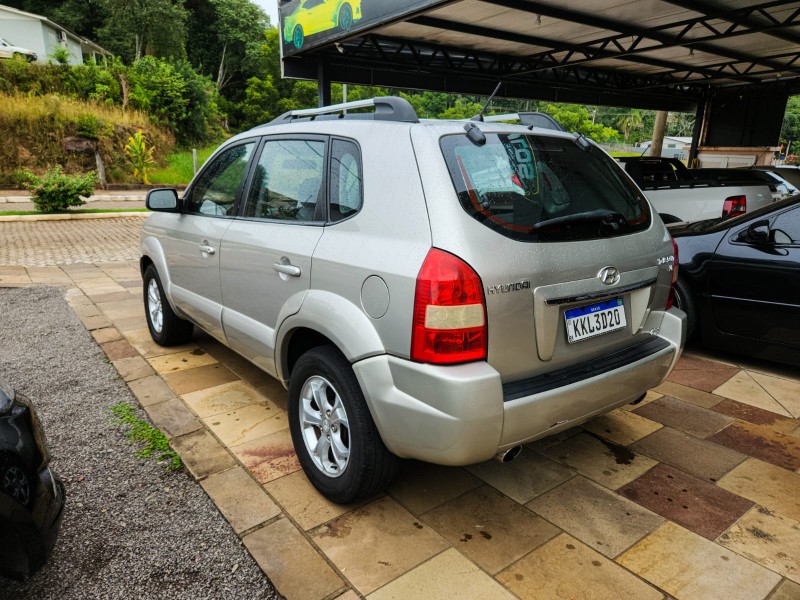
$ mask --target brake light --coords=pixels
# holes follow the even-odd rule
[[[736,196],[731,196],[725,200],[722,213],[722,218],[734,217],[746,213],[746,195],[738,195]]]
[[[487,333],[485,300],[480,278],[468,264],[451,254],[432,247],[426,257],[417,277],[414,304],[411,347],[411,360],[437,364],[449,364],[483,360],[487,357]]]
[[[665,310],[669,310],[673,306],[674,302],[675,286],[678,280],[679,258],[679,254],[678,247],[673,237],[671,239],[673,250],[672,276],[669,293],[666,305]]]

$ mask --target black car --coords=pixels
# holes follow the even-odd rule
[[[54,548],[62,517],[65,498],[64,487],[48,466],[49,456],[41,426],[34,408],[28,399],[17,393],[0,376],[0,574],[17,579],[26,579],[44,564]]]
[[[756,357],[800,366],[800,196],[795,196],[732,219],[677,224],[668,226],[679,248],[679,277],[675,290],[675,304],[687,313],[688,336],[698,335],[706,345]]]

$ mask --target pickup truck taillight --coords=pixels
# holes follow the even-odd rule
[[[679,259],[679,254],[678,247],[673,237],[671,240],[674,254],[674,259],[672,263],[672,276],[669,293],[666,305],[665,310],[669,310],[674,304],[675,287],[678,279]]]
[[[449,364],[483,360],[487,357],[487,333],[485,300],[481,280],[477,274],[466,262],[451,254],[433,247],[428,253],[417,277],[414,303],[411,348],[411,359],[418,362],[438,364]]]
[[[734,217],[746,213],[746,195],[738,195],[736,196],[731,196],[725,200],[722,213],[722,218]]]

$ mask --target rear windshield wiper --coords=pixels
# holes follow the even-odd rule
[[[597,223],[608,226],[615,232],[623,225],[628,224],[625,218],[621,213],[603,209],[599,209],[591,211],[558,217],[539,222],[532,227],[534,231],[565,225],[592,223]]]

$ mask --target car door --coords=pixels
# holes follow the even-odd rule
[[[229,346],[270,373],[275,374],[274,350],[277,327],[284,318],[298,311],[310,284],[313,252],[323,233],[326,215],[325,196],[327,138],[323,136],[267,136],[254,167],[242,216],[227,229],[222,239],[221,268],[222,295],[224,305],[222,320]]]
[[[238,213],[238,205],[248,167],[254,153],[257,140],[252,138],[230,146],[214,156],[203,169],[184,196],[183,211],[176,224],[165,233],[163,244],[171,281],[170,295],[177,307],[205,330],[220,340],[225,340],[221,322],[222,298],[219,273],[221,237]]]
[[[800,346],[800,206],[795,206],[772,216],[764,216],[732,229],[719,246],[713,258],[709,283],[712,309],[717,328],[725,333],[781,344]]]
[[[326,6],[324,0],[306,0],[303,7],[305,12],[301,22],[306,35],[312,35],[326,30],[332,27],[330,16],[331,8]]]

